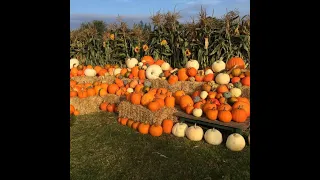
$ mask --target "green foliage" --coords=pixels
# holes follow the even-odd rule
[[[201,68],[212,65],[213,62],[219,59],[226,61],[234,56],[242,57],[248,64],[250,60],[250,16],[245,16],[240,19],[238,11],[230,11],[224,17],[220,19],[208,16],[205,10],[201,9],[198,20],[183,24],[177,22],[180,17],[179,13],[175,12],[162,13],[158,12],[151,17],[153,28],[151,28],[151,24],[146,24],[141,21],[139,24],[135,24],[131,30],[119,17],[116,23],[106,25],[101,21],[95,21],[81,25],[81,28],[70,32],[70,56],[79,59],[81,63],[94,65],[115,64],[123,64],[126,58],[131,57],[140,58],[146,55],[150,55],[155,59],[164,59],[174,67],[183,67],[189,59],[194,59],[198,60]]]

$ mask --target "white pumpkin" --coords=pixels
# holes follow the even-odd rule
[[[210,144],[214,145],[218,145],[222,143],[223,140],[222,135],[220,131],[214,128],[210,129],[209,129],[205,132],[204,137],[205,141]]]
[[[132,68],[138,64],[138,60],[135,58],[128,58],[125,63],[126,63],[127,67],[128,68]]]
[[[215,80],[218,84],[223,85],[225,85],[229,83],[230,82],[230,78],[228,74],[226,73],[220,73],[216,76]]]
[[[189,68],[194,67],[197,71],[199,68],[199,64],[197,60],[189,60],[186,64],[186,68]]]
[[[120,74],[120,73],[122,69],[120,68],[116,68],[113,73],[113,75],[115,75]]]
[[[143,62],[139,62],[138,65],[140,67],[144,66],[143,65]]]
[[[165,62],[161,65],[162,70],[169,70],[171,66],[170,65],[169,63]]]
[[[231,96],[234,97],[240,97],[242,93],[241,89],[237,88],[234,88],[230,89]]]
[[[207,69],[205,72],[205,75],[211,74],[215,74],[214,73],[211,69]]]
[[[248,142],[250,146],[250,133],[248,136]]]
[[[220,60],[216,61],[212,64],[212,70],[215,72],[219,72],[225,69],[226,67],[226,65],[224,61]]]
[[[206,91],[202,91],[200,94],[200,98],[202,99],[206,99],[208,95],[208,92]]]
[[[146,69],[146,77],[149,79],[158,79],[160,74],[163,73],[163,72],[160,66],[155,64],[154,64],[150,66]]]
[[[177,137],[184,137],[187,129],[188,127],[188,125],[184,123],[176,123],[172,128],[172,134],[176,136]]]
[[[127,92],[130,93],[134,92],[133,88],[129,88],[128,87]]]
[[[200,108],[194,108],[193,111],[193,115],[196,117],[201,117],[203,113],[202,109]]]
[[[241,135],[237,133],[232,133],[234,134],[229,135],[227,139],[226,144],[227,148],[231,150],[232,151],[240,151],[244,148],[246,143],[245,144],[245,140],[242,135]]]
[[[71,59],[70,60],[70,69],[74,68],[72,67],[77,67],[79,65],[79,61],[77,59],[73,58]]]
[[[93,77],[96,76],[97,73],[96,72],[94,69],[86,69],[84,72],[85,76]]]
[[[203,133],[203,129],[199,126],[196,126],[196,123],[194,126],[190,126],[186,131],[186,134],[187,138],[191,140],[192,141],[201,141],[203,137],[204,131]]]

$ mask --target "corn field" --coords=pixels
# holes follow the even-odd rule
[[[192,19],[192,21],[184,24],[177,22],[180,17],[178,12],[157,13],[151,17],[153,28],[149,26],[134,25],[130,30],[126,23],[119,18],[116,23],[108,24],[104,32],[98,31],[96,27],[90,24],[84,27],[70,32],[70,58],[77,58],[81,63],[93,65],[116,64],[123,65],[126,58],[133,57],[139,59],[146,55],[150,55],[155,59],[163,59],[172,65],[170,66],[179,68],[185,66],[186,62],[191,59],[197,59],[201,68],[211,66],[214,61],[221,59],[225,61],[234,56],[242,57],[246,63],[250,63],[250,16],[247,15],[241,18],[238,11],[231,11],[227,13],[220,19],[207,16],[206,10],[201,9],[197,20]]]

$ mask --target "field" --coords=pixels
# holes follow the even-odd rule
[[[240,152],[233,152],[229,150],[223,145],[215,146],[207,144],[203,141],[197,142],[193,142],[185,138],[179,138],[172,135],[164,135],[156,138],[149,135],[143,135],[126,126],[119,125],[116,120],[116,115],[111,113],[102,112],[89,115],[84,115],[78,116],[71,128],[71,142],[70,161],[71,167],[70,171],[71,179],[76,180],[97,180],[104,179],[127,180],[131,179],[140,180],[146,179],[159,180],[170,180],[183,179],[187,180],[208,179],[243,180],[250,179],[250,149],[248,145]]]

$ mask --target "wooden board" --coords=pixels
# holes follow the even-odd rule
[[[176,116],[181,117],[185,119],[188,119],[196,121],[204,122],[208,124],[223,126],[236,129],[246,130],[250,125],[250,118],[248,118],[245,122],[241,123],[234,122],[232,121],[228,123],[226,123],[216,120],[213,121],[208,119],[204,117],[196,117],[192,115],[189,115],[181,111],[179,111],[173,114]]]

